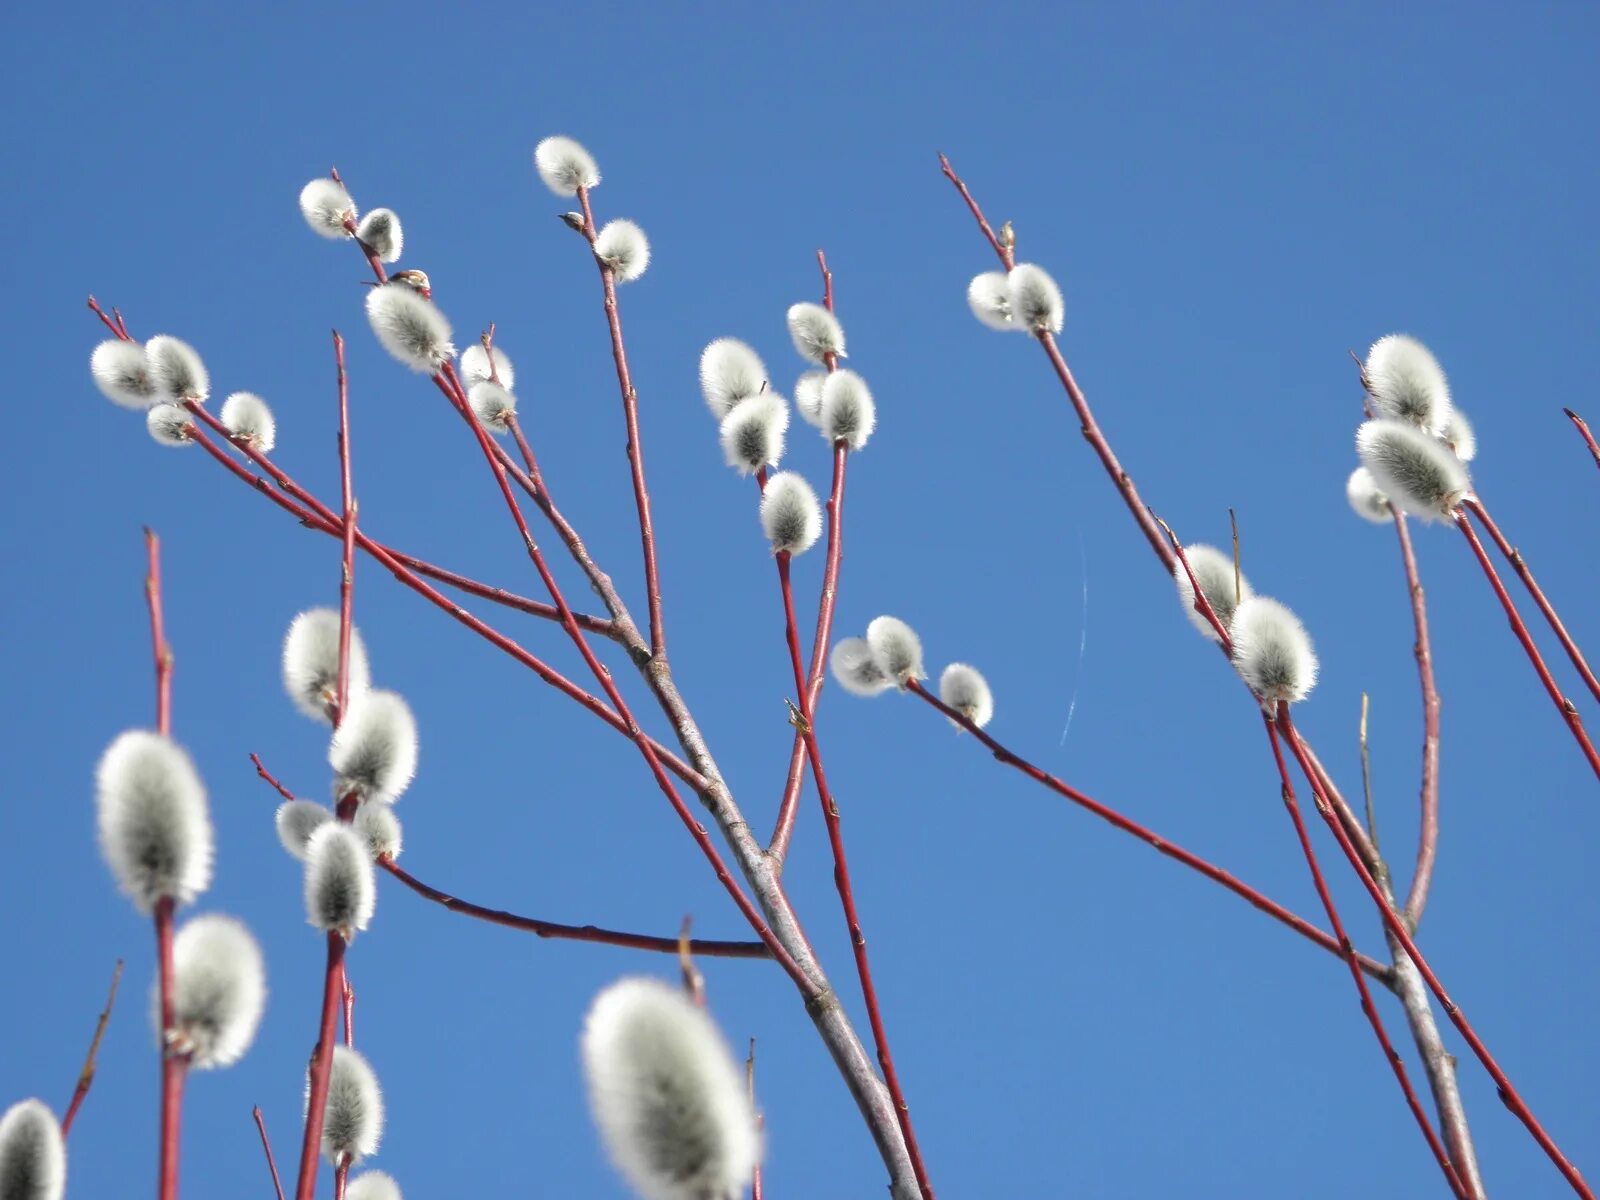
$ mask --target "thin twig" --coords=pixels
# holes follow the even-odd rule
[[[1436,860],[1439,829],[1440,702],[1432,659],[1430,629],[1423,587],[1405,515],[1391,504],[1400,548],[1415,632],[1414,655],[1418,669],[1424,730],[1419,785],[1419,834],[1417,855],[1411,886],[1403,910],[1413,933],[1418,926],[1427,903]],[[1363,741],[1363,772],[1366,779],[1366,749]],[[1377,834],[1369,816],[1372,840],[1377,843]]]
[[[1596,440],[1587,423],[1583,418],[1570,408],[1563,408],[1563,411],[1575,427],[1587,446],[1597,466],[1600,467],[1600,444]]]
[[[281,1182],[268,1135],[265,1127],[263,1113],[258,1105],[252,1108],[252,1114],[262,1143],[263,1149],[276,1194],[277,1200],[285,1200]]]
[[[1379,838],[1375,815],[1375,810],[1371,780],[1368,728],[1369,696],[1363,691],[1358,736],[1364,798],[1368,832],[1374,846],[1379,847]]]
[[[347,710],[349,698],[349,661],[352,631],[356,512],[352,483],[348,390],[343,339],[336,329],[332,334],[336,361],[338,404],[338,423],[337,443],[341,479],[342,511],[341,518],[342,548],[335,712],[331,714],[333,725],[337,728]]]
[[[95,1076],[97,1054],[113,1009],[124,964],[122,959],[117,959],[105,1004],[98,1018],[90,1044],[72,1096],[60,1124],[63,1140],[67,1138],[77,1114],[89,1091]]]
[[[172,704],[172,679],[174,668],[174,658],[165,634],[160,582],[159,537],[147,526],[144,530],[147,555],[147,572],[144,585],[147,603],[154,660],[157,700],[157,727],[164,734],[170,733]]]
[[[747,1096],[751,1109],[756,1112],[756,1119],[758,1134],[764,1133],[764,1115],[756,1108],[754,1078],[755,1074],[756,1039],[752,1036],[749,1041],[749,1048],[746,1063],[746,1080]],[[762,1200],[763,1187],[761,1166],[759,1158],[753,1171],[751,1200]]]

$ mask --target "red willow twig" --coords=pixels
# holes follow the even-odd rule
[[[1461,1035],[1497,1085],[1501,1101],[1521,1121],[1577,1194],[1587,1200],[1595,1200],[1594,1193],[1542,1126],[1417,947],[1401,915],[1373,877],[1343,827],[1328,808],[1317,766],[1307,753],[1287,707],[1280,704],[1276,725],[1297,759],[1317,799],[1317,807],[1380,913],[1390,937],[1397,940]]]
[[[160,584],[159,539],[147,526],[144,531],[147,552],[148,568],[144,584],[149,615],[157,694],[157,725],[160,732],[168,736],[171,727],[173,654],[165,636]]]
[[[1468,497],[1463,503],[1484,525],[1500,552],[1513,567],[1595,699],[1600,700],[1600,684],[1577,644],[1565,627],[1554,607],[1539,586],[1520,551],[1513,546],[1500,529],[1479,497]]]
[[[1596,776],[1600,779],[1600,758],[1588,736],[1576,707],[1561,691],[1531,637],[1510,596],[1472,527],[1470,519],[1465,510],[1457,510],[1456,523],[1468,542],[1505,613],[1513,631],[1550,698],[1563,717]]]
[[[624,412],[627,435],[627,451],[639,523],[648,603],[652,655],[659,658],[665,654],[666,643],[650,501],[644,473],[642,446],[638,427],[637,393],[631,381],[618,308],[615,276],[612,267],[595,256],[604,290],[604,304]],[[579,185],[577,192],[583,215],[583,235],[592,250],[597,234],[587,187]]]
[[[265,1127],[263,1113],[258,1105],[252,1108],[252,1114],[259,1133],[267,1163],[274,1187],[277,1200],[285,1200],[281,1182],[268,1135]]]
[[[1408,1106],[1455,1196],[1460,1200],[1470,1200],[1456,1170],[1422,1108],[1401,1057],[1391,1043],[1362,974],[1354,960],[1353,946],[1345,930],[1309,837],[1272,719],[1264,714],[1263,721],[1280,781],[1281,798],[1294,826],[1297,838],[1317,891],[1343,953],[1360,996],[1360,1005],[1395,1076]]]
[[[120,958],[115,965],[105,1005],[98,1018],[89,1048],[72,1095],[60,1125],[63,1141],[67,1138],[77,1114],[91,1087],[96,1071],[97,1054],[113,1009],[124,964]]]
[[[1572,409],[1563,407],[1563,412],[1567,416],[1583,439],[1593,458],[1597,467],[1600,467],[1600,446],[1597,442],[1586,421]]]
[[[332,334],[336,361],[339,425],[337,440],[341,479],[342,509],[342,545],[336,699],[332,722],[336,729],[347,711],[349,696],[349,661],[353,612],[353,596],[356,507],[352,486],[349,429],[348,384],[345,365],[344,340],[336,329]]]
[[[1405,516],[1398,508],[1391,504],[1402,560],[1415,631],[1414,654],[1418,669],[1424,730],[1419,787],[1420,814],[1418,848],[1412,883],[1403,910],[1410,928],[1415,931],[1419,924],[1428,899],[1437,851],[1439,820],[1440,701],[1433,668],[1430,631],[1423,586]]]

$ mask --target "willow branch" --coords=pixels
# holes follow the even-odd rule
[[[1597,466],[1600,467],[1600,444],[1596,440],[1587,423],[1583,418],[1570,408],[1563,408],[1563,411],[1572,423],[1588,448]]]
[[[1415,630],[1414,655],[1418,670],[1424,727],[1419,790],[1420,823],[1417,857],[1411,885],[1403,910],[1410,928],[1415,932],[1427,903],[1436,859],[1439,825],[1440,702],[1432,660],[1430,630],[1423,587],[1405,515],[1392,506]]]
[[[105,1005],[99,1015],[89,1047],[73,1093],[60,1124],[63,1141],[67,1138],[77,1114],[88,1094],[95,1076],[97,1055],[114,1005],[123,968],[123,962],[120,958],[115,965]]]

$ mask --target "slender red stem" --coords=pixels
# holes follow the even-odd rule
[[[120,958],[116,963],[105,1005],[98,1018],[92,1039],[73,1093],[60,1124],[63,1141],[68,1137],[76,1116],[90,1089],[95,1076],[97,1055],[114,1005],[123,968],[123,962]]]
[[[164,734],[170,733],[172,703],[171,699],[174,658],[165,635],[160,583],[159,537],[147,526],[144,531],[147,554],[147,571],[145,587],[154,659],[157,696],[157,727]]]
[[[343,1034],[343,1039],[346,1046],[351,1047],[354,1043],[354,1022],[355,992],[349,980],[348,965],[341,976],[342,1012],[344,1025]]]
[[[764,1115],[756,1107],[754,1083],[755,1065],[755,1040],[752,1036],[746,1064],[746,1078],[747,1094],[752,1110],[756,1111],[756,1120],[758,1133],[764,1133]],[[761,1166],[758,1159],[753,1172],[751,1200],[762,1200],[763,1185]]]
[[[334,1200],[344,1200],[350,1166],[349,1159],[342,1159],[335,1171],[335,1177]]]
[[[1483,524],[1502,555],[1512,566],[1560,642],[1568,657],[1583,679],[1595,699],[1600,701],[1600,684],[1581,651],[1534,577],[1521,552],[1510,543],[1482,502],[1481,498],[1469,497],[1463,503]]]
[[[119,316],[116,320],[106,313],[98,303],[94,296],[90,295],[87,300],[87,306],[94,313],[118,340],[132,340]]]
[[[861,991],[884,1081],[889,1092],[923,1200],[934,1200],[934,1194],[891,1052],[867,952],[867,945],[854,895],[843,838],[840,809],[828,785],[816,733],[811,721],[804,669],[798,637],[789,568],[791,555],[783,551],[775,555],[784,609],[787,639],[800,707],[796,725],[804,739],[808,759],[822,810],[834,863],[834,879],[848,927]]]
[[[1297,759],[1318,801],[1317,807],[1373,901],[1391,936],[1398,941],[1444,1010],[1496,1084],[1503,1104],[1521,1121],[1577,1194],[1588,1200],[1595,1200],[1594,1193],[1542,1126],[1417,947],[1402,916],[1385,895],[1342,826],[1327,805],[1316,766],[1306,754],[1287,707],[1280,705],[1276,724]]]
[[[944,703],[914,679],[906,684],[908,690],[971,734],[1001,763],[1010,766],[1121,831],[1147,844],[1160,853],[1212,880],[1326,951],[1342,957],[1344,951],[1337,939],[1226,871],[1050,775],[1009,749],[963,714]],[[1369,976],[1389,985],[1390,968],[1359,952],[1356,961]]]
[[[343,338],[334,330],[333,339],[336,362],[339,424],[337,438],[342,498],[342,553],[340,591],[340,610],[336,695],[336,710],[333,715],[333,724],[337,727],[347,709],[349,697],[349,660],[352,631],[356,509],[352,486],[348,391]]]
[[[1570,408],[1563,408],[1563,411],[1575,427],[1587,446],[1597,466],[1600,467],[1600,444],[1596,440],[1587,423],[1583,418]]]
[[[665,654],[666,644],[650,501],[644,473],[642,445],[638,427],[637,393],[631,381],[617,300],[614,270],[596,256],[596,262],[604,290],[604,305],[627,429],[627,450],[640,530],[648,604],[652,655],[658,658]],[[587,188],[580,186],[577,192],[584,218],[584,236],[592,247],[597,234]]]
[[[158,958],[159,1002],[162,1032],[161,1061],[160,1139],[158,1162],[158,1195],[161,1200],[176,1200],[178,1193],[182,1099],[189,1058],[173,1050],[173,919],[175,903],[172,897],[163,897],[155,903],[154,916]]]
[[[1512,629],[1545,689],[1565,721],[1595,774],[1600,779],[1600,758],[1588,736],[1576,707],[1561,691],[1538,650],[1505,587],[1472,527],[1470,518],[1464,510],[1458,510],[1456,522],[1470,546],[1506,614]]]
[[[251,1110],[258,1131],[275,1191],[277,1200],[285,1200],[282,1185],[260,1107],[256,1106]]]
[[[327,951],[318,1040],[311,1059],[306,1116],[296,1188],[296,1200],[312,1200],[315,1190],[318,1158],[326,1114],[332,1054],[337,1032],[346,942],[341,932],[332,931],[326,934]]]
[[[1440,701],[1433,668],[1430,630],[1423,587],[1405,515],[1392,506],[1415,629],[1414,655],[1418,668],[1424,729],[1419,789],[1420,814],[1418,848],[1412,883],[1403,910],[1411,929],[1417,929],[1427,902],[1436,859],[1439,827]]]
[[[1361,971],[1354,960],[1353,946],[1345,930],[1311,842],[1295,793],[1276,729],[1271,718],[1264,716],[1263,720],[1280,780],[1281,798],[1294,826],[1297,838],[1317,891],[1358,991],[1361,1008],[1400,1087],[1406,1102],[1457,1200],[1469,1200],[1468,1195],[1442,1143],[1430,1124],[1400,1056],[1391,1043]]]

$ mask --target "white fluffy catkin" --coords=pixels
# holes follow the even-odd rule
[[[303,861],[306,856],[308,843],[312,834],[322,825],[334,819],[334,814],[327,808],[310,800],[297,799],[286,801],[278,807],[275,816],[275,827],[281,843],[286,851],[292,856]]]
[[[138,410],[145,409],[159,398],[151,374],[149,361],[144,347],[138,343],[119,339],[108,339],[97,345],[91,356],[90,367],[95,383],[107,398],[122,407]]]
[[[925,679],[922,645],[917,635],[908,624],[893,616],[878,616],[867,625],[866,641],[880,670],[901,687],[910,679]]]
[[[867,697],[874,696],[894,686],[894,682],[879,666],[865,638],[853,637],[840,640],[830,653],[830,669],[836,681],[846,691],[855,695]]]
[[[679,990],[653,978],[625,978],[602,991],[589,1008],[581,1041],[582,1060],[594,1119],[613,1162],[643,1200],[735,1200],[748,1188],[761,1154],[760,1136],[742,1073],[711,1017]]]
[[[344,224],[346,217],[354,221],[357,216],[357,208],[343,185],[327,177],[318,177],[307,183],[300,192],[299,203],[302,214],[312,231],[325,238],[336,239],[350,236]]]
[[[371,689],[350,698],[348,709],[330,741],[329,760],[336,774],[335,792],[340,798],[353,793],[366,801],[393,802],[408,787],[415,774],[418,755],[418,736],[415,720],[405,700],[395,692],[381,689]]]
[[[517,402],[515,395],[501,385],[490,381],[480,381],[470,385],[468,389],[468,401],[479,422],[492,431],[502,433],[508,431],[516,411]]]
[[[983,324],[992,329],[1003,331],[1018,331],[1024,328],[1013,318],[1008,277],[1004,272],[992,271],[976,275],[970,283],[967,292],[969,306],[975,317]]]
[[[220,411],[220,419],[229,432],[263,455],[269,453],[274,449],[276,441],[276,427],[275,418],[269,406],[256,394],[241,391],[230,394],[225,400]]]
[[[344,1200],[402,1200],[402,1193],[397,1183],[392,1176],[380,1171],[371,1171],[350,1179],[344,1193]]]
[[[1060,333],[1064,320],[1064,303],[1060,289],[1047,271],[1033,264],[1018,264],[1008,274],[1008,300],[1013,319],[1021,328],[1034,333],[1045,332]]]
[[[391,282],[369,289],[366,300],[369,322],[379,342],[389,354],[404,365],[418,372],[434,374],[454,356],[451,325],[432,301],[405,282]]]
[[[726,461],[742,475],[748,475],[763,467],[776,465],[783,455],[785,434],[789,421],[788,409],[783,397],[769,391],[739,401],[722,421],[720,427],[720,439]]]
[[[150,407],[146,413],[147,430],[154,441],[163,446],[182,448],[192,444],[193,418],[187,409],[175,404],[163,402]]]
[[[1470,491],[1471,483],[1467,472],[1455,454],[1432,435],[1400,420],[1376,419],[1364,423],[1357,432],[1357,451],[1376,484],[1400,510],[1429,521],[1445,519]]]
[[[1442,440],[1452,447],[1457,457],[1463,464],[1471,462],[1477,455],[1478,445],[1474,427],[1465,414],[1457,407],[1452,406],[1450,414],[1443,428],[1441,435]]]
[[[230,1066],[244,1055],[253,1040],[265,1005],[266,989],[264,960],[257,942],[241,921],[217,913],[195,917],[178,930],[173,943],[173,1052],[188,1054],[192,1066],[202,1069]],[[159,983],[152,988],[152,1010],[159,1037],[161,1021]]]
[[[1364,364],[1364,372],[1373,408],[1379,416],[1401,421],[1432,433],[1440,433],[1449,419],[1451,400],[1446,376],[1431,352],[1419,340],[1403,334],[1390,334],[1373,343]]]
[[[595,159],[580,143],[566,136],[552,136],[544,139],[537,145],[534,154],[536,168],[542,180],[556,195],[565,197],[575,195],[579,187],[592,188],[600,182],[601,177]]]
[[[599,230],[593,247],[596,257],[611,269],[617,283],[626,283],[638,279],[648,267],[651,255],[648,241],[642,229],[634,222],[624,219],[614,219]]]
[[[27,1099],[12,1105],[0,1118],[0,1197],[4,1200],[62,1200],[66,1178],[66,1159],[63,1135],[55,1116],[40,1099]]]
[[[992,691],[981,673],[968,664],[952,663],[942,672],[939,682],[940,698],[947,706],[959,712],[981,728],[987,725],[993,716],[994,707]]]
[[[768,481],[761,499],[759,514],[762,527],[774,553],[800,554],[806,551],[819,539],[822,529],[821,508],[816,494],[804,478],[794,472],[785,471],[773,475]]]
[[[342,1160],[354,1163],[377,1152],[383,1134],[384,1108],[382,1092],[372,1068],[357,1050],[337,1043],[333,1048],[321,1145],[322,1153],[329,1162],[337,1166]]]
[[[1387,497],[1378,486],[1365,466],[1357,466],[1347,480],[1346,496],[1352,510],[1361,518],[1375,524],[1393,523],[1394,516]]]
[[[214,844],[204,787],[187,754],[166,737],[151,731],[135,730],[119,734],[102,756],[96,772],[98,827],[101,850],[117,882],[141,912],[149,913],[160,899],[169,897],[186,904],[210,885]]]
[[[1224,629],[1228,628],[1238,602],[1253,595],[1248,580],[1240,573],[1236,589],[1233,558],[1210,545],[1196,544],[1184,547],[1184,553],[1205,597]],[[1199,632],[1212,641],[1221,641],[1219,635],[1203,614],[1196,609],[1194,587],[1181,561],[1174,560],[1173,577],[1184,613]]]
[[[368,926],[375,909],[376,892],[372,861],[366,840],[341,821],[331,821],[321,825],[311,834],[306,847],[304,885],[308,923],[325,932],[338,932],[348,939]]]
[[[205,401],[209,394],[209,376],[203,361],[193,347],[180,339],[167,335],[159,335],[148,340],[145,347],[151,378],[158,399],[179,403],[186,400]]]
[[[820,429],[822,424],[822,409],[823,387],[829,373],[825,371],[808,371],[801,374],[794,387],[794,402],[797,410],[806,422]]]
[[[832,443],[843,440],[852,450],[859,450],[866,444],[875,428],[875,404],[871,393],[864,380],[853,371],[841,369],[828,375],[822,384],[819,425],[825,439]]]
[[[387,857],[398,860],[403,847],[403,833],[401,823],[390,806],[379,802],[364,802],[359,807],[351,824],[354,831],[364,839],[373,858]]]
[[[486,353],[481,342],[475,342],[462,350],[459,361],[459,371],[464,382],[468,385],[493,379],[506,389],[513,389],[515,381],[515,367],[509,356],[496,345],[492,350],[493,372],[490,366],[490,355]]]
[[[803,302],[790,306],[787,315],[788,328],[797,352],[808,361],[822,365],[830,353],[838,357],[845,357],[845,339],[843,329],[835,315],[816,303]]]
[[[358,224],[356,236],[381,263],[394,263],[401,257],[404,241],[402,225],[396,213],[389,208],[378,208],[370,211]]]
[[[320,607],[303,611],[294,618],[285,637],[282,655],[282,675],[286,692],[299,710],[313,719],[329,723],[329,708],[336,702],[340,617],[333,608]],[[353,625],[350,632],[347,681],[348,695],[351,701],[370,687],[370,670],[364,643]]]
[[[1284,605],[1265,596],[1250,596],[1237,607],[1229,627],[1233,661],[1237,671],[1254,693],[1264,701],[1299,702],[1309,694],[1317,681],[1318,663],[1309,636],[1296,616]]]
[[[761,394],[767,386],[768,377],[765,365],[753,349],[743,342],[730,337],[714,339],[705,348],[700,359],[700,380],[703,397],[713,416],[720,421],[728,415],[739,401]]]

